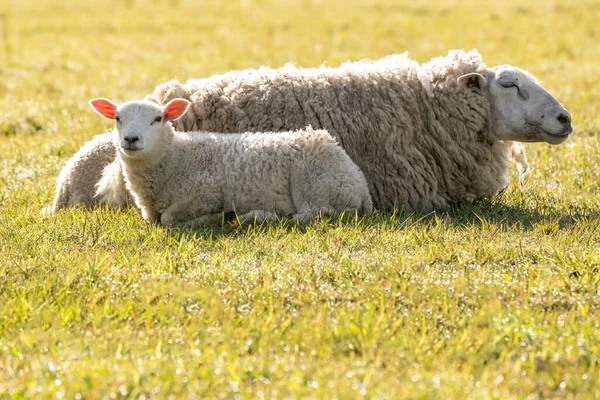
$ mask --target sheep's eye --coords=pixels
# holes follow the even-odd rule
[[[119,116],[115,116],[116,123],[117,122],[121,122],[120,117]]]
[[[501,86],[505,88],[517,87],[518,88],[516,84],[512,82],[504,82],[499,84],[501,85]]]
[[[152,123],[153,124],[157,122],[161,122],[162,120],[162,116],[159,116],[155,118]]]
[[[527,92],[512,82],[503,82],[505,83],[500,83],[501,86],[505,88],[516,88],[519,96],[522,100],[527,100],[529,96]]]

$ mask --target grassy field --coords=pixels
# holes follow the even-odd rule
[[[0,1],[0,361],[0,398],[280,398],[600,398],[600,199],[600,139],[600,3],[593,1],[430,1],[340,0],[122,1],[112,5],[91,0],[41,1]],[[120,101],[143,97],[165,80],[207,76],[233,69],[294,62],[305,67],[409,51],[419,62],[446,53],[451,48],[478,48],[489,65],[508,63],[529,70],[572,112],[576,134],[563,145],[526,144],[531,170],[521,187],[514,171],[509,189],[494,201],[433,214],[383,213],[363,218],[327,219],[300,228],[283,222],[239,228],[227,221],[198,230],[168,229],[147,224],[133,212],[73,209],[48,217],[39,212],[52,201],[56,176],[64,163],[87,140],[111,126],[86,106],[89,98],[100,96]]]

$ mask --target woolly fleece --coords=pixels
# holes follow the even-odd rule
[[[480,198],[492,197],[507,186],[510,142],[503,142],[489,132],[490,104],[481,92],[457,85],[457,78],[464,74],[485,69],[481,56],[475,51],[452,51],[445,57],[438,57],[421,66],[405,54],[393,55],[374,61],[367,60],[344,63],[340,67],[298,68],[290,64],[278,69],[264,68],[229,73],[205,79],[189,80],[185,85],[174,80],[158,86],[148,100],[163,104],[175,97],[188,98],[192,103],[191,111],[174,123],[177,130],[196,129],[221,132],[272,131],[299,129],[309,125],[326,130],[335,137],[366,176],[375,205],[380,208],[389,209],[395,206],[404,206],[409,210],[426,211],[446,207],[449,203],[472,202]]]
[[[127,187],[146,220],[153,221],[159,220],[163,224],[204,222],[204,217],[217,213],[234,211],[240,215],[242,220],[255,217],[260,220],[278,215],[290,216],[304,223],[318,213],[337,214],[345,210],[367,212],[372,212],[372,203],[364,175],[343,150],[327,132],[308,128],[298,132],[254,134],[219,134],[200,132],[177,133],[167,123],[158,135],[151,149],[146,149],[152,156],[142,159],[133,159],[118,152],[118,161],[121,165]],[[127,105],[135,107],[139,101],[124,104],[121,115],[127,115]],[[115,134],[115,143],[118,147],[121,138]]]

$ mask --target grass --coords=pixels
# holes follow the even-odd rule
[[[597,134],[600,112],[600,7],[596,1],[468,2],[434,0],[429,2],[345,0],[124,1],[114,4],[89,1],[21,1],[0,4],[0,136],[0,398],[87,398],[251,398],[600,398],[600,258],[599,141]],[[87,100],[98,95],[120,101],[143,97],[164,80],[206,76],[234,69],[292,62],[302,66],[333,65],[349,59],[374,58],[407,50],[420,62],[446,53],[449,48],[478,48],[489,65],[509,63],[531,71],[572,113],[577,133],[563,145],[526,144],[532,170],[521,187],[514,172],[509,190],[493,201],[426,215],[398,212],[317,221],[303,228],[281,222],[240,228],[226,221],[197,230],[169,229],[144,223],[133,211],[71,209],[51,217],[38,214],[52,200],[55,180],[62,165],[86,141],[110,126],[87,107]]]

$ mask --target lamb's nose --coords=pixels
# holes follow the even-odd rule
[[[125,137],[124,140],[130,144],[132,144],[138,141],[139,139],[139,137],[135,136],[128,136],[130,137]]]
[[[564,125],[567,125],[571,123],[571,116],[567,113],[561,113],[557,118],[560,123]]]

